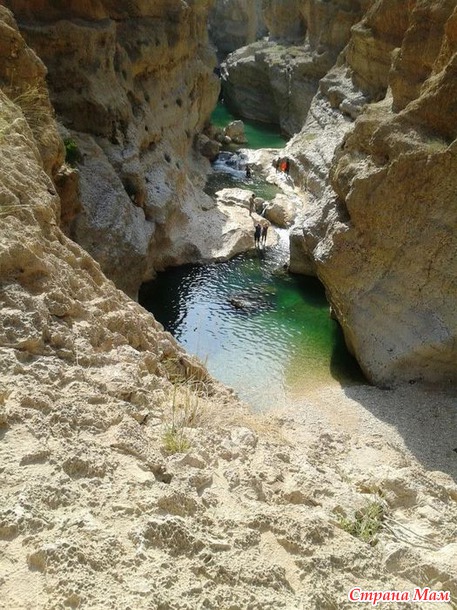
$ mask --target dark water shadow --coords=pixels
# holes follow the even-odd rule
[[[343,332],[339,324],[336,320],[332,320],[331,342],[332,348],[330,359],[330,372],[333,378],[344,386],[361,385],[367,384],[367,381],[356,359],[349,351],[346,345]],[[290,274],[296,283],[303,300],[307,303],[308,306],[317,309],[326,309],[330,318],[329,304],[327,300],[324,286],[317,277],[297,275]]]
[[[330,370],[332,377],[346,387],[365,385],[369,384],[356,358],[351,354],[346,345],[343,332],[339,323],[335,320],[333,346],[330,363]]]
[[[205,274],[211,266],[189,265],[184,265],[179,267],[171,268],[164,272],[158,273],[155,279],[145,283],[140,287],[138,301],[147,310],[153,312],[155,316],[169,332],[173,333],[176,327],[187,314],[187,310],[191,303],[190,293],[199,289],[205,283]]]

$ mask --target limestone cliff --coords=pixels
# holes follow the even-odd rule
[[[240,115],[250,119],[279,124],[284,132],[290,135],[299,131],[303,125],[320,80],[334,64],[339,53],[348,41],[351,26],[361,18],[361,3],[339,0],[323,3],[318,0],[296,0],[289,2],[278,0],[269,0],[264,7],[264,16],[269,32],[269,39],[240,49],[229,56],[222,67],[222,80],[224,96],[228,105]]]
[[[456,297],[456,265],[455,144],[455,110],[453,105],[456,52],[454,33],[456,16],[455,2],[426,0],[410,3],[394,0],[359,3],[298,1],[288,6],[295,19],[291,19],[284,2],[271,0],[264,15],[277,39],[241,49],[228,58],[225,72],[227,96],[235,106],[246,105],[251,118],[279,122],[288,133],[301,129],[284,152],[292,159],[292,173],[296,186],[306,191],[309,201],[292,233],[292,271],[317,274],[326,286],[328,298],[343,328],[349,348],[354,352],[369,379],[379,384],[419,380],[455,382],[457,378],[456,338],[457,318],[452,304]]]
[[[351,400],[340,391],[313,411],[310,403],[273,421],[253,417],[196,362],[184,354],[170,335],[146,312],[110,282],[90,255],[63,234],[59,226],[59,199],[51,178],[59,169],[63,154],[43,84],[44,66],[23,41],[10,14],[0,7],[0,382],[0,606],[13,610],[57,610],[65,607],[86,610],[193,610],[197,608],[255,610],[348,608],[347,593],[362,576],[366,589],[406,590],[431,585],[457,595],[457,553],[454,530],[457,517],[457,487],[443,470],[456,476],[452,450],[452,401],[441,395],[440,411],[449,415],[437,418],[428,396],[408,387],[408,393],[387,393],[387,404],[380,390],[366,388]],[[347,532],[356,510],[364,510],[372,502],[379,511],[377,543],[374,547]],[[20,95],[13,100],[5,70],[14,67],[28,91],[27,74],[41,91],[40,123]],[[379,421],[379,413],[400,414],[413,438],[412,449],[395,431],[395,427]],[[357,403],[374,401],[379,410],[373,417]],[[440,438],[439,446],[422,442],[424,430],[414,422],[423,422],[427,439]],[[425,610],[430,604],[419,602],[414,607]],[[415,417],[404,417],[412,405]],[[451,610],[450,602],[439,606]]]
[[[230,53],[239,48],[255,41],[267,33],[263,15],[263,0],[215,0],[209,15],[209,20],[208,24],[210,39],[217,50],[219,59],[223,59]]]
[[[457,379],[455,336],[457,320],[453,305],[456,295],[456,236],[455,119],[452,105],[456,48],[453,34],[456,15],[454,2],[421,2],[414,5],[387,1],[376,4],[353,30],[351,39],[337,66],[323,79],[304,128],[288,148],[297,161],[297,180],[303,180],[315,199],[304,220],[306,258],[311,258],[319,276],[326,285],[330,300],[344,330],[348,344],[357,356],[368,377],[379,384],[418,379],[453,382]]]
[[[208,252],[199,253],[199,240],[189,234],[188,221],[206,197],[201,193],[202,175],[206,170],[205,160],[193,150],[194,138],[202,129],[216,101],[219,87],[213,72],[214,59],[207,44],[206,24],[209,2],[141,2],[119,3],[103,0],[93,3],[77,1],[60,5],[53,2],[10,0],[4,3],[12,9],[28,42],[47,66],[52,102],[65,128],[62,134],[76,143],[79,153],[77,165],[80,175],[80,197],[83,210],[69,226],[69,234],[100,262],[105,273],[127,292],[134,295],[142,280],[164,264],[163,251],[168,244],[167,264],[209,256]],[[172,227],[177,235],[172,244],[169,236]]]

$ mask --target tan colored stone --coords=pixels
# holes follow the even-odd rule
[[[193,149],[194,139],[203,129],[217,100],[219,84],[212,71],[215,61],[207,43],[206,22],[210,2],[184,3],[179,1],[150,3],[139,1],[120,7],[116,2],[101,0],[93,4],[74,0],[63,9],[45,2],[24,3],[20,0],[11,0],[6,4],[14,10],[24,36],[46,65],[53,103],[60,118],[74,139],[93,140],[94,145],[86,155],[94,154],[94,160],[83,156],[77,166],[81,179],[81,201],[83,212],[69,225],[66,218],[64,224],[72,238],[76,238],[101,264],[104,271],[119,287],[134,296],[142,281],[154,276],[154,267],[161,264],[160,244],[168,240],[175,217],[181,207],[197,205],[208,164]],[[99,167],[103,177],[98,181],[94,174],[94,161]],[[186,260],[183,252],[183,262],[193,262],[193,256]],[[75,210],[75,205],[68,203],[65,208]],[[108,183],[114,176],[112,193]]]
[[[361,17],[360,6],[341,0],[323,3],[316,0],[269,0],[265,3],[264,12],[270,35],[268,40],[255,43],[232,53],[222,65],[222,83],[226,101],[240,116],[269,123],[277,123],[285,133],[291,135],[300,131],[306,119],[312,100],[318,89],[320,80],[335,63],[340,52],[349,40],[351,28]]]
[[[208,21],[210,39],[217,49],[219,58],[223,59],[230,53],[237,49],[253,42],[267,33],[263,17],[263,0],[215,0],[214,4],[209,15],[209,23]]]
[[[0,92],[1,135],[0,140],[0,473],[0,599],[5,608],[24,610],[31,608],[225,608],[348,608],[347,593],[362,575],[366,590],[406,590],[433,585],[457,596],[455,526],[457,515],[454,451],[455,392],[430,393],[412,385],[386,392],[370,386],[310,385],[306,397],[276,418],[254,416],[206,373],[147,312],[114,287],[87,252],[66,237],[59,228],[59,204],[33,133],[19,108]],[[386,503],[387,516],[374,547],[345,532],[337,515],[353,520],[356,510],[373,501]],[[176,419],[177,397],[196,399],[198,411],[183,431],[193,443],[187,455],[164,455],[162,434]],[[340,157],[335,184],[354,189],[348,168],[354,161],[356,142],[348,142],[347,157]],[[429,145],[431,167],[435,167],[436,142]],[[399,155],[398,165],[408,167],[408,154]],[[354,196],[354,213],[359,221],[362,212]],[[403,130],[399,136],[398,149],[405,147]],[[446,146],[442,154],[447,168],[449,151]],[[419,602],[415,607],[425,610],[430,604]],[[164,3],[147,3],[151,11]],[[383,486],[392,505],[382,499]],[[368,135],[370,125],[359,125]],[[103,5],[91,3],[102,13]]]
[[[382,384],[421,380],[449,383],[456,379],[457,372],[453,336],[456,325],[452,305],[453,285],[449,278],[453,264],[456,219],[452,211],[453,191],[453,149],[450,145],[455,136],[453,80],[455,48],[455,7],[453,3],[423,2],[420,7],[388,0],[368,6],[367,14],[353,29],[349,43],[337,64],[320,82],[320,90],[313,100],[303,129],[289,144],[285,152],[292,160],[292,175],[296,184],[311,193],[304,217],[293,233],[291,253],[293,269],[317,273],[325,285],[333,309],[344,330],[347,343],[370,380]],[[427,45],[419,44],[419,37],[428,39]],[[385,100],[376,104],[369,103],[380,98]],[[298,260],[303,250],[303,264]]]

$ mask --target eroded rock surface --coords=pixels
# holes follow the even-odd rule
[[[330,302],[343,328],[347,342],[369,379],[380,384],[419,380],[455,382],[457,378],[455,343],[457,321],[452,305],[456,296],[456,218],[454,170],[455,110],[452,104],[454,89],[456,3],[428,0],[410,4],[393,0],[353,3],[333,1],[323,4],[302,0],[291,4],[272,0],[266,6],[265,18],[272,34],[270,40],[245,47],[228,57],[225,72],[227,95],[240,112],[243,105],[251,118],[277,122],[289,133],[299,131],[283,152],[291,159],[291,176],[295,186],[308,194],[291,239],[291,269],[318,275],[326,287]]]
[[[59,199],[48,171],[58,167],[63,153],[56,134],[54,147],[41,154],[39,144],[47,132],[58,134],[50,112],[38,128],[23,109],[4,94],[4,75],[0,93],[0,481],[0,597],[3,607],[16,610],[55,610],[63,608],[159,610],[227,607],[254,610],[348,608],[347,591],[361,580],[365,589],[410,591],[431,585],[457,596],[457,554],[455,534],[457,491],[454,452],[455,402],[450,394],[433,394],[410,388],[384,393],[375,388],[318,388],[319,400],[270,420],[249,415],[230,392],[220,387],[198,362],[187,356],[153,318],[106,279],[97,261],[63,234],[59,226]],[[375,547],[348,533],[343,522],[353,522],[357,511],[374,502],[385,512]],[[2,41],[14,41],[12,58],[42,71],[42,65],[18,35],[10,15],[0,6]],[[430,604],[416,603],[415,608],[428,610]]]
[[[240,116],[269,123],[278,123],[284,132],[290,135],[300,131],[305,121],[312,100],[318,88],[319,81],[334,64],[339,54],[349,39],[351,26],[361,18],[361,4],[335,0],[325,3],[315,0],[297,0],[290,2],[270,0],[263,8],[270,38],[240,49],[231,54],[222,66],[222,82],[226,101]]]
[[[455,135],[453,109],[449,106],[453,88],[453,66],[456,51],[453,34],[455,15],[455,4],[427,2],[409,9],[402,3],[383,2],[369,10],[364,20],[354,28],[350,42],[339,63],[322,81],[302,132],[289,144],[288,151],[296,159],[294,175],[311,194],[310,206],[303,224],[305,255],[314,261],[314,269],[323,281],[348,343],[370,379],[378,383],[423,379],[450,382],[457,380],[455,344],[456,320],[452,305],[455,298],[456,233],[454,151]],[[419,50],[418,36],[430,42]]]
[[[218,56],[222,60],[230,53],[237,49],[253,42],[267,33],[263,13],[264,0],[215,0],[209,15],[209,35],[218,52]]]
[[[100,262],[104,271],[127,293],[134,295],[142,279],[150,277],[161,262],[160,244],[167,238],[175,216],[182,207],[198,206],[207,162],[193,151],[194,139],[202,130],[216,102],[220,84],[212,73],[215,60],[208,46],[206,30],[208,2],[134,2],[121,5],[106,0],[95,3],[73,2],[60,7],[54,3],[11,0],[5,4],[12,9],[28,42],[47,66],[52,103],[82,155],[77,165],[81,177],[81,202],[84,209],[68,226],[69,234]],[[186,262],[190,241],[176,256],[175,263]]]

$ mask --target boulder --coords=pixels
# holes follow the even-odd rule
[[[216,197],[217,203],[222,205],[229,206],[238,206],[249,210],[249,205],[250,199],[253,193],[251,191],[239,188],[227,188],[221,190],[216,193]],[[264,201],[262,199],[256,197],[255,201],[256,205],[260,205]]]
[[[239,120],[235,120],[230,123],[224,130],[224,135],[230,138],[234,143],[242,145],[247,143],[247,139],[245,134],[243,121]]]
[[[202,155],[211,161],[215,160],[220,152],[221,148],[221,144],[217,141],[209,138],[209,137],[201,133],[197,138],[197,148]]]
[[[269,202],[264,214],[267,219],[274,224],[282,228],[290,227],[294,223],[297,211],[295,202],[288,195],[278,194],[273,200]]]
[[[198,205],[196,201],[184,208],[171,229],[171,245],[167,243],[167,248],[162,248],[161,267],[176,266],[189,262],[207,262],[228,260],[236,255],[254,249],[254,226],[257,222],[270,224],[266,219],[254,212],[251,217],[249,213],[249,200],[253,192],[236,188],[234,189],[224,189],[216,193],[216,204],[208,196],[200,197]],[[267,246],[271,246],[277,243],[277,234],[271,229],[267,236]],[[264,202],[259,198],[255,199],[259,202]]]

